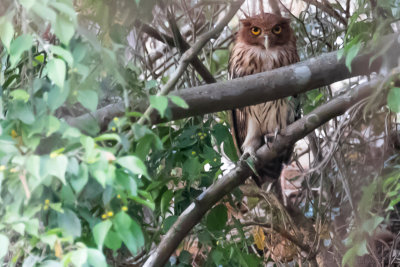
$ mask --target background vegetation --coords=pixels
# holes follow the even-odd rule
[[[0,7],[0,259],[4,266],[142,266],[171,226],[191,203],[238,160],[225,111],[156,124],[151,122],[152,108],[166,121],[171,117],[170,104],[190,109],[181,97],[167,94],[171,91],[227,79],[227,64],[232,36],[239,26],[236,14],[240,17],[259,13],[260,1],[242,2],[216,1],[90,0],[2,0]],[[340,49],[338,55],[350,70],[352,61],[362,49],[380,51],[371,55],[370,63],[379,56],[383,67],[378,73],[351,78],[340,83],[309,91],[301,95],[303,115],[324,103],[366,81],[380,75],[384,78],[371,97],[357,104],[343,116],[335,118],[311,134],[301,142],[302,149],[295,151],[291,169],[283,176],[286,204],[300,213],[303,221],[294,221],[308,241],[303,244],[297,242],[290,215],[285,213],[285,205],[250,184],[235,189],[218,202],[195,227],[170,257],[167,266],[261,266],[267,262],[288,262],[339,266],[343,264],[366,266],[385,266],[399,264],[400,181],[396,112],[400,112],[400,96],[398,58],[384,55],[392,49],[390,43],[377,47],[383,36],[399,32],[400,0],[299,1],[264,1],[266,11],[270,4],[278,4],[283,15],[290,17],[297,36],[299,53],[302,60]]]

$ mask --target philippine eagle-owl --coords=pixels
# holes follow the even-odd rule
[[[241,26],[235,38],[235,42],[230,54],[228,70],[230,79],[241,77],[270,70],[295,63],[299,61],[296,45],[296,39],[293,31],[290,26],[290,20],[280,16],[268,13],[264,13],[259,15],[240,20]],[[287,99],[281,99],[232,110],[232,125],[234,138],[238,147],[244,155],[250,156],[255,156],[255,151],[265,143],[272,141],[274,137],[282,129],[291,123],[295,121],[298,113],[295,103],[295,99],[292,97]],[[278,178],[282,169],[282,164],[287,162],[290,158],[292,148],[278,157],[275,161],[264,165],[259,172],[259,176],[253,176],[257,184],[260,185],[266,181],[268,177],[274,179]]]

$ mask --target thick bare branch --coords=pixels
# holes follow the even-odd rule
[[[251,171],[247,164],[241,162],[231,171],[218,180],[198,197],[180,216],[161,241],[155,251],[150,256],[143,267],[163,266],[173,252],[188,233],[202,218],[207,211],[216,203],[235,188],[241,184],[251,175]],[[257,162],[265,163],[272,160],[298,140],[304,137],[318,127],[322,125],[334,117],[342,114],[349,108],[361,100],[369,96],[382,80],[373,80],[354,89],[350,92],[340,96],[317,108],[306,116],[292,124],[282,131],[282,135],[278,136],[275,142],[271,146],[263,145],[257,152]],[[258,163],[255,168],[259,169],[261,167]]]
[[[337,52],[333,52],[316,57],[296,64],[271,71],[248,76],[232,80],[191,88],[179,90],[173,94],[183,98],[189,105],[189,109],[184,109],[176,106],[170,103],[170,107],[172,115],[171,120],[175,120],[197,115],[199,115],[231,109],[260,103],[294,95],[316,88],[328,85],[335,82],[348,78],[360,75],[366,75],[379,70],[381,61],[379,58],[370,66],[369,62],[372,56],[379,51],[374,52],[357,56],[352,63],[352,71],[350,72],[346,66],[344,59],[337,61]],[[113,104],[104,108],[100,109],[92,115],[85,115],[75,118],[70,118],[66,120],[74,126],[78,126],[87,119],[96,118],[102,130],[108,125],[109,120],[101,120],[105,115],[97,115],[97,113],[104,114],[108,112],[116,112],[108,114],[107,118],[111,118],[122,115],[121,109],[115,108],[119,104]],[[381,43],[386,44],[392,44],[383,56],[388,57],[397,57],[400,53],[400,45],[397,34],[384,37]],[[143,111],[142,107],[147,101],[140,100],[136,103],[131,104],[136,111]],[[158,123],[162,121],[157,112],[152,112],[151,117],[152,123]]]

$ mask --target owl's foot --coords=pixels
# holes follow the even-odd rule
[[[268,148],[272,148],[270,147],[272,143],[274,143],[277,138],[277,137],[279,134],[279,130],[277,127],[274,132],[275,133],[269,133],[265,135],[264,136],[264,141],[266,145],[267,143]]]
[[[249,149],[245,151],[244,152],[240,159],[241,164],[244,164],[249,166],[256,176],[258,176],[256,169],[256,167],[255,167],[258,161],[256,154],[256,150],[254,149]]]

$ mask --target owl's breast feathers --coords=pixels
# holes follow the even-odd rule
[[[276,47],[272,49],[268,49],[258,46],[254,46],[243,43],[236,43],[233,48],[230,54],[229,65],[229,75],[230,79],[240,77],[270,70],[295,63],[299,61],[299,57],[297,53],[296,46],[288,45]]]
[[[238,148],[241,152],[250,150],[251,148],[258,149],[264,142],[264,136],[278,131],[294,121],[296,117],[296,112],[293,101],[289,101],[286,99],[280,99],[275,101],[271,101],[260,104],[232,110],[232,115],[231,120],[235,142]],[[230,55],[228,70],[230,79],[240,77],[270,70],[298,62],[299,60],[295,45],[289,45],[277,47],[269,50],[259,46],[253,46],[242,43],[236,43],[233,48]],[[282,163],[290,159],[291,152],[286,154],[276,162],[274,162],[275,166],[267,166],[271,172],[264,174],[272,178],[278,178],[281,170]],[[262,184],[263,181],[255,181]]]

